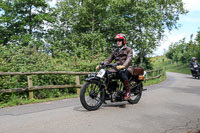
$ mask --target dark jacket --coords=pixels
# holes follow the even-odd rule
[[[115,64],[116,63],[119,65],[124,65],[127,70],[132,74],[133,74],[132,60],[133,56],[133,52],[131,48],[126,46],[124,46],[119,52],[119,48],[116,48],[111,54],[105,61],[104,64],[109,64],[114,60],[115,60]]]
[[[190,64],[190,68],[194,68],[194,65],[198,65],[198,62],[196,61],[191,61]]]

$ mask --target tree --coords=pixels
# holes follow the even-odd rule
[[[45,25],[49,20],[50,22],[50,16],[48,15],[49,7],[45,0],[1,0],[0,3],[1,7],[0,8],[1,15],[0,16],[0,31],[1,29],[0,35],[2,38],[0,41],[1,44],[2,42],[5,46],[11,43],[22,44],[20,45],[26,46],[32,42],[32,45],[37,45],[37,47],[41,46],[43,42],[42,39],[44,34],[46,33],[45,29]]]
[[[191,35],[190,41],[187,43],[184,38],[181,40],[170,45],[169,48],[169,49],[166,54],[166,57],[176,62],[187,63],[191,60],[192,57],[197,57],[198,62],[200,59],[200,54],[199,50],[200,52],[199,36],[199,32],[198,32],[196,37],[194,41],[193,39],[193,35]]]
[[[143,58],[152,53],[154,49],[158,46],[160,41],[164,36],[164,30],[166,29],[170,30],[173,28],[177,28],[176,24],[179,18],[179,15],[187,13],[187,12],[183,7],[183,2],[180,0],[169,0],[171,1],[163,0],[147,0],[149,1],[141,0],[128,0],[124,1],[122,0],[119,2],[115,1],[117,6],[115,6],[115,10],[117,11],[118,10],[117,14],[120,14],[120,18],[123,19],[124,24],[123,28],[125,32],[126,30],[127,37],[129,41],[130,46],[132,46],[139,57],[139,62],[137,62],[142,64],[144,59]]]
[[[175,27],[177,28],[176,24],[180,14],[185,14],[187,11],[183,9],[183,4],[181,0],[169,0],[171,1],[163,0],[150,0],[146,1],[142,0],[83,0],[64,0],[58,3],[59,15],[59,19],[61,23],[67,22],[65,26],[67,27],[71,26],[70,30],[72,33],[83,34],[97,33],[102,35],[103,39],[105,37],[107,42],[109,42],[106,47],[110,46],[111,42],[114,36],[118,33],[123,33],[127,34],[127,38],[131,47],[132,46],[142,56],[146,55],[151,54],[158,45],[164,34],[164,31],[166,28],[170,30]],[[92,49],[94,44],[83,44],[86,45],[90,45]]]
[[[90,55],[94,56],[100,52],[103,52],[106,44],[106,39],[105,34],[101,32],[100,28],[102,28],[103,23],[106,18],[106,6],[107,0],[87,0],[83,1],[79,0],[64,0],[59,2],[53,16],[55,20],[55,23],[51,24],[53,28],[49,30],[49,35],[47,36],[50,50],[53,55],[57,55],[60,51],[69,53],[70,55],[79,56],[77,57],[84,56],[79,54],[83,54],[88,53],[84,51],[80,52],[80,48],[90,51]]]
[[[195,39],[196,43],[196,48],[195,49],[196,53],[195,56],[200,63],[200,31],[198,31]]]

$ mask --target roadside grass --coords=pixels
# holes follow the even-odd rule
[[[157,84],[163,82],[166,78],[166,73],[164,71],[162,75],[160,78],[147,81],[144,81],[144,86],[147,86]]]
[[[189,62],[184,64],[179,62],[175,63],[163,56],[158,56],[160,57],[154,57],[154,59],[152,59],[154,63],[153,62],[154,66],[152,67],[157,68],[165,68],[167,72],[173,72],[187,74],[191,74],[189,64]]]
[[[186,74],[191,74],[190,69],[188,64],[176,63],[172,64],[170,64],[166,66],[166,71],[170,72],[174,72]]]
[[[71,94],[69,95],[62,96],[58,97],[55,97],[43,99],[34,99],[24,98],[20,98],[16,96],[11,99],[13,100],[11,100],[6,103],[0,103],[0,108],[10,107],[19,105],[30,104],[38,103],[47,102],[58,100],[67,99],[80,97],[79,96],[78,94]]]

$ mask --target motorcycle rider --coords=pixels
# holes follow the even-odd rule
[[[192,75],[195,75],[195,71],[194,68],[197,64],[198,67],[198,62],[197,62],[195,57],[192,57],[192,60],[190,62],[190,67]]]
[[[117,66],[115,67],[119,70],[118,75],[120,79],[123,83],[125,87],[126,91],[124,98],[124,100],[129,100],[130,98],[130,88],[129,79],[133,73],[133,68],[131,64],[132,64],[133,52],[131,48],[125,45],[126,43],[126,37],[125,35],[120,33],[116,35],[115,39],[117,47],[111,54],[104,62],[104,64],[110,64],[114,59]],[[99,66],[97,66],[96,69],[99,69]]]

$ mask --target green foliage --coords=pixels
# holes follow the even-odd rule
[[[0,45],[0,61],[1,59],[0,66],[0,71],[3,72],[25,72],[46,71],[77,71],[77,67],[75,70],[74,66],[71,66],[72,60],[67,61],[63,59],[54,59],[50,56],[44,53],[36,51],[34,48],[22,47],[14,47],[10,48],[5,46]],[[70,76],[58,75],[60,76],[52,75],[41,75],[39,76],[33,76],[33,84],[38,86],[49,85],[58,85],[71,84],[75,84],[75,77]],[[27,77],[25,76],[1,76],[0,79],[0,89],[22,88],[28,87],[27,86]],[[55,90],[51,89],[53,90],[49,90],[46,96],[42,95],[43,91],[40,91],[36,93],[36,98],[42,98],[54,96],[59,96],[63,93],[68,93],[68,91],[63,91]],[[5,95],[1,97],[8,99],[8,97],[12,98],[12,95]],[[18,95],[24,96],[24,93],[20,94]],[[72,90],[73,94],[75,89]],[[5,99],[2,100],[6,101]],[[69,55],[68,58],[70,58]],[[67,59],[67,57],[64,58]]]
[[[30,0],[26,1],[20,0],[1,0],[1,6],[0,11],[2,12],[1,16],[0,27],[2,39],[0,41],[1,44],[7,45],[12,43],[24,46],[30,45],[38,50],[41,50],[50,54],[55,58],[59,57],[61,54],[66,53],[72,56],[78,57],[89,56],[84,52],[89,51],[92,56],[102,52],[104,55],[111,52],[114,46],[113,37],[119,33],[123,33],[127,35],[127,41],[129,46],[133,48],[137,55],[138,62],[143,66],[147,65],[148,61],[145,62],[147,56],[153,52],[153,51],[158,45],[164,34],[164,29],[168,28],[170,30],[175,27],[180,14],[184,14],[188,12],[183,8],[183,4],[182,0],[176,0],[166,1],[160,0],[156,1],[154,0],[142,1],[120,0],[121,1],[113,0],[86,0],[82,1],[78,0],[63,0],[58,2],[56,8],[50,8],[45,0]]]
[[[200,32],[198,32],[196,37],[195,40],[192,40],[192,34],[191,36],[191,40],[187,43],[184,38],[178,42],[174,42],[176,43],[170,45],[169,48],[169,49],[166,54],[166,57],[170,59],[174,62],[188,63],[186,64],[188,64],[192,57],[196,57],[199,62],[200,60],[200,42],[199,40],[200,36]]]
[[[60,53],[58,58],[51,58],[53,57],[42,52],[38,52],[35,48],[28,47],[14,46],[7,47],[0,44],[0,72],[25,72],[48,71],[72,71],[79,72],[77,71],[86,72],[94,71],[97,64],[105,59],[104,55],[99,54],[97,55],[92,55],[89,51],[84,49],[84,47],[80,47],[80,50],[85,50],[85,56],[82,55],[78,57],[79,53],[78,52],[73,56],[67,55],[69,54]],[[32,77],[33,81],[33,85],[37,86],[52,85],[62,85],[75,84],[75,76],[67,75],[38,75]],[[15,76],[0,76],[0,89],[23,88],[27,87],[28,83],[27,82],[27,76],[21,76],[17,75]],[[44,90],[35,92],[35,98],[40,98],[56,97],[71,93],[76,93],[76,87],[71,89],[58,89]],[[4,99],[12,99],[12,95],[3,95],[1,101],[10,101]],[[16,94],[22,97],[27,95],[27,93]],[[82,76],[80,81],[84,81],[84,76]]]
[[[25,46],[31,44],[31,40],[37,47],[41,47],[41,45],[40,45],[42,41],[41,39],[45,33],[45,24],[47,24],[47,22],[51,21],[51,19],[48,14],[49,10],[48,4],[43,0],[0,0],[0,13],[1,11],[0,18],[0,37],[1,35],[0,44],[2,44],[7,45],[11,43],[19,44]]]
[[[120,1],[114,0],[86,0],[82,1],[74,0],[65,0],[58,2],[54,17],[57,21],[52,26],[56,28],[51,29],[51,34],[48,40],[55,39],[50,42],[51,46],[52,53],[57,50],[67,51],[71,54],[74,54],[76,47],[85,46],[94,53],[94,49],[98,52],[111,52],[114,45],[113,42],[114,36],[119,33],[123,33],[127,35],[128,45],[133,48],[136,53],[138,61],[141,65],[145,66],[147,62],[143,62],[147,56],[153,52],[158,45],[164,34],[164,29],[168,28],[170,30],[176,28],[176,24],[180,14],[184,14],[188,12],[183,8],[183,4],[182,0],[178,0],[166,1],[161,0],[155,1],[156,0],[141,1],[121,0]],[[83,51],[81,54],[85,55]],[[95,39],[96,36],[99,39]]]
[[[135,65],[139,65],[139,66],[144,68],[145,70],[147,69],[151,70],[149,69],[153,69],[153,65],[151,61],[151,58],[149,57],[143,57],[143,61],[141,62],[140,56],[137,56],[135,61],[134,62]]]
[[[157,84],[165,80],[166,78],[166,72],[164,71],[163,70],[161,74],[163,75],[161,77],[156,79],[150,80],[144,82],[144,86],[153,85],[153,84]]]
[[[154,65],[154,69],[159,68],[165,68],[166,70],[166,71],[170,72],[174,72],[187,74],[191,74],[190,68],[189,67],[189,63],[187,63],[175,62],[170,59],[169,59],[164,56],[158,56],[160,57],[155,57],[151,58],[152,61]]]

